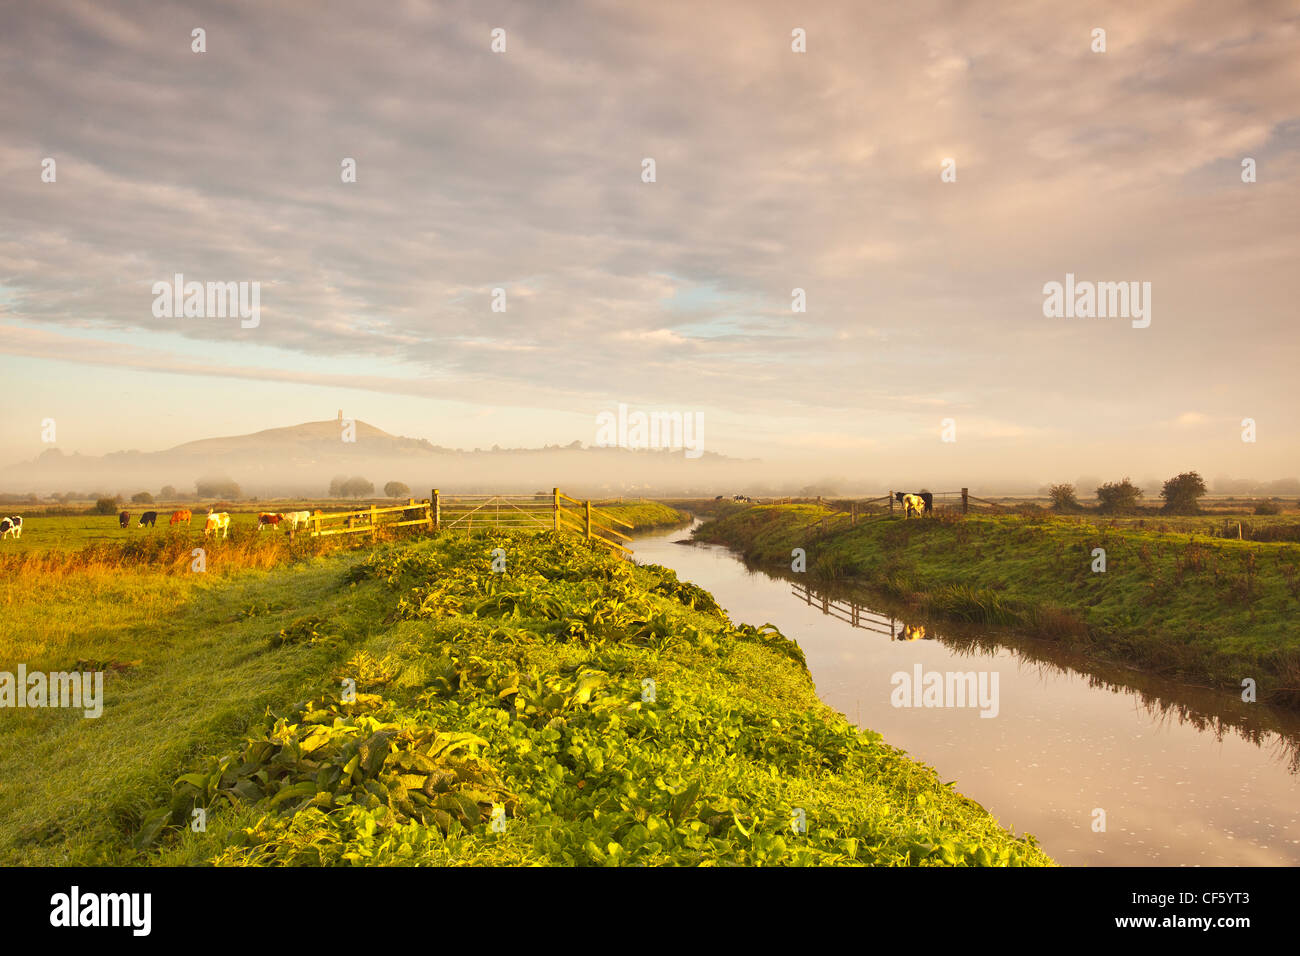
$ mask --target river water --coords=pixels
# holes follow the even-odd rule
[[[689,528],[639,536],[634,543],[636,561],[661,564],[712,593],[734,621],[759,625],[770,622],[803,648],[821,700],[935,770],[1017,833],[1032,833],[1058,862],[1073,865],[1294,865],[1300,862],[1300,716],[1260,705],[1243,703],[1233,694],[1185,685],[1122,667],[1099,665],[1062,653],[1049,642],[915,619],[860,591],[810,588],[801,574],[780,575],[748,567],[732,552],[721,546],[675,543],[689,538]],[[892,675],[914,675],[920,673],[982,672],[991,693],[996,672],[997,716],[982,717],[980,706],[902,706]]]

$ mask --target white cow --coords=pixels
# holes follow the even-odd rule
[[[219,532],[222,538],[228,537],[228,532],[230,521],[230,517],[229,513],[216,513],[210,510],[207,515],[204,530],[205,538],[208,534]]]
[[[310,524],[311,514],[307,511],[298,511],[283,514],[283,519],[289,524],[288,531],[293,534],[300,527],[306,527]]]
[[[23,521],[22,516],[8,516],[0,520],[0,539],[7,537],[11,535],[18,540],[21,536]]]

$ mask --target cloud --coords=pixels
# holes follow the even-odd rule
[[[475,396],[571,413],[601,404],[667,402],[734,415],[803,417],[769,438],[799,447],[807,434],[857,434],[822,422],[868,421],[875,439],[931,426],[929,405],[977,405],[990,421],[989,437],[1024,442],[1026,458],[1049,456],[1049,435],[1077,444],[1139,425],[1156,430],[1197,401],[1212,378],[1227,404],[1282,416],[1297,359],[1289,271],[1300,244],[1286,211],[1299,205],[1300,19],[1286,2],[1099,4],[1082,11],[1047,3],[976,9],[936,1],[886,7],[834,2],[798,11],[810,51],[790,52],[791,8],[776,2],[620,6],[575,0],[555,11],[492,1],[394,4],[384,18],[358,18],[351,4],[52,2],[10,10],[0,42],[0,291],[0,318],[48,337],[17,336],[0,352],[50,357],[96,369],[164,366],[178,358],[153,349],[174,334],[224,354],[245,342],[289,357],[276,369],[191,360],[193,374]],[[1067,273],[1153,282],[1156,313],[1150,330],[1042,318],[1041,286]],[[179,272],[199,281],[261,281],[263,322],[252,337],[215,323],[163,323],[150,315],[150,284]],[[318,373],[318,366],[355,356],[394,366],[393,376]],[[1238,162],[1247,151],[1260,161],[1260,182],[1241,184]],[[508,53],[489,53],[488,30],[507,27]],[[135,336],[138,348],[98,347],[95,336]],[[1108,27],[1108,53],[1087,48],[1095,23]],[[38,179],[43,156],[58,159],[58,183]],[[193,26],[208,30],[208,53],[190,52]],[[342,158],[357,159],[358,183],[340,182]],[[808,313],[790,313],[792,288],[807,290]],[[958,181],[942,184],[938,162],[955,158]],[[640,182],[644,156],[657,159],[658,182]],[[508,292],[508,312],[490,312],[492,288]]]

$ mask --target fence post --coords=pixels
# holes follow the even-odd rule
[[[891,489],[888,496],[890,513],[892,514],[894,510],[894,493]]]
[[[962,513],[964,514],[968,513],[968,509],[969,497],[968,488],[964,487],[961,489],[962,503]]]
[[[585,534],[587,539],[592,538],[592,527],[591,504],[590,498],[585,501]]]
[[[431,502],[430,506],[432,527],[434,531],[440,531],[440,496],[439,489],[435,488],[431,490]]]
[[[553,488],[553,516],[554,530],[558,532],[560,529],[560,493],[558,487]]]
[[[369,518],[371,526],[371,534],[372,542],[376,539],[377,533],[377,518],[375,505],[373,503],[370,507],[370,514]]]
[[[317,514],[312,517],[315,525],[315,529],[314,536],[319,538],[321,530],[321,516]]]
[[[857,505],[856,501],[851,502],[851,526],[856,526],[857,509]]]

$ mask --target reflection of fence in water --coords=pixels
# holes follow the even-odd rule
[[[803,599],[807,605],[818,607],[822,613],[849,624],[854,627],[889,636],[891,640],[903,641],[925,639],[926,635],[924,626],[906,624],[902,619],[870,609],[847,599],[833,599],[825,594],[819,594],[804,584],[793,584],[793,594]]]

